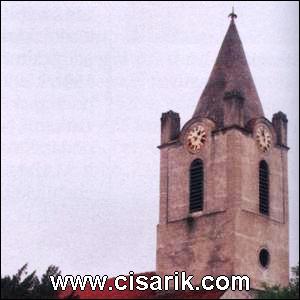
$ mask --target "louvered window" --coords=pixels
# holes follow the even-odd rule
[[[203,164],[202,160],[198,159],[197,159],[192,162],[190,169],[190,202],[189,209],[190,207],[190,212],[194,212],[203,210],[203,180],[204,182],[203,173]]]
[[[260,162],[259,167],[259,209],[260,213],[267,215],[269,214],[269,171],[268,164],[264,160]]]

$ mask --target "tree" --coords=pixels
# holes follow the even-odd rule
[[[16,274],[11,277],[7,276],[1,279],[1,299],[57,299],[59,291],[54,291],[51,282],[49,278],[50,275],[57,276],[61,274],[58,267],[50,265],[46,271],[42,276],[41,281],[36,275],[36,271],[34,271],[28,275],[27,268],[29,264],[25,264]],[[66,299],[76,299],[73,292],[66,297]]]
[[[257,293],[257,299],[299,299],[299,264],[298,262],[298,266],[292,268],[293,277],[291,279],[288,287],[280,287],[279,285],[271,286],[264,284],[264,290]]]

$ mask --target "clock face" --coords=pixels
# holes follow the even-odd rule
[[[188,131],[186,139],[186,143],[188,150],[194,153],[199,152],[201,148],[205,143],[206,139],[206,132],[203,126],[199,124],[192,126],[192,128]]]
[[[262,125],[260,126],[259,126],[256,132],[256,139],[258,146],[261,151],[265,152],[269,151],[270,147],[271,147],[272,139],[271,134],[269,130],[266,126]]]

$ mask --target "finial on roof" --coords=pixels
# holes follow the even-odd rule
[[[233,22],[236,17],[237,19],[237,16],[234,11],[234,6],[232,6],[232,12],[227,16],[231,18],[232,21],[233,19]]]

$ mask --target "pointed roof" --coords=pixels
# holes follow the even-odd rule
[[[216,122],[218,127],[223,127],[223,100],[225,93],[232,92],[238,92],[244,97],[244,117],[245,125],[250,119],[264,116],[263,109],[253,80],[236,26],[234,20],[237,16],[233,13],[229,15],[231,17],[231,21],[215,63],[206,86],[200,98],[194,113],[193,117],[208,117],[212,119]]]

